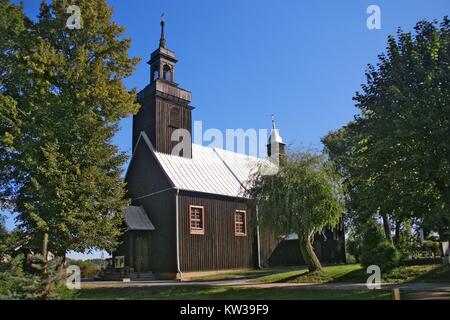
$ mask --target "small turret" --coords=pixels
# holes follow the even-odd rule
[[[271,133],[268,140],[267,149],[268,157],[270,157],[274,163],[278,161],[278,165],[281,166],[285,163],[285,145],[281,136],[279,132],[279,129],[276,128],[274,115],[272,115],[272,128]]]

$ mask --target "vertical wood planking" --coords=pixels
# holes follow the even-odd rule
[[[235,236],[234,227],[234,211],[240,209],[246,209],[245,202],[235,199],[229,199],[224,197],[206,196],[199,197],[194,194],[180,194],[179,200],[180,230],[180,248],[181,268],[183,272],[192,271],[199,271],[228,269],[249,268],[253,267],[252,254],[252,234],[249,229],[248,235],[244,237],[240,236]],[[205,210],[205,235],[190,235],[189,220],[189,205],[197,205],[204,206]],[[251,228],[248,224],[246,228]]]

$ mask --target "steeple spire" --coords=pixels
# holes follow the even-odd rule
[[[285,145],[281,136],[278,129],[276,127],[274,114],[272,114],[272,129],[269,138],[268,137],[267,152],[269,157],[275,157],[278,166],[282,166],[284,164],[285,156]]]
[[[268,140],[268,144],[277,143],[283,143],[283,141],[281,137],[278,129],[276,129],[275,118],[274,114],[272,114],[272,128],[271,133]]]
[[[165,13],[162,13],[161,16],[161,33],[160,44],[160,48],[166,48],[166,43],[164,31],[165,24],[164,19]]]

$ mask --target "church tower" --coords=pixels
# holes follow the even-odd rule
[[[144,131],[148,136],[156,151],[164,153],[172,153],[174,146],[179,144],[182,139],[188,139],[188,141],[183,141],[186,148],[176,155],[191,157],[192,139],[192,124],[191,113],[194,107],[190,106],[191,98],[191,93],[179,87],[175,80],[175,64],[177,63],[174,52],[166,48],[165,29],[165,23],[163,18],[161,24],[161,34],[159,46],[152,54],[148,63],[150,66],[150,84],[138,94],[138,101],[141,105],[141,109],[133,118],[133,151],[136,146],[137,141],[141,132]],[[176,129],[184,129],[183,132],[189,134],[184,136],[178,141],[172,141],[172,135]]]
[[[282,167],[285,162],[285,145],[281,136],[279,132],[279,129],[276,128],[274,116],[272,114],[272,128],[271,133],[268,140],[267,149],[268,157],[274,158],[274,160],[278,161],[278,165]]]

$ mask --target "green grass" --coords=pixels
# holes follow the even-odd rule
[[[82,300],[178,300],[182,299],[191,300],[298,300],[387,300],[391,299],[391,292],[380,290],[330,290],[279,288],[262,289],[250,288],[222,287],[171,286],[167,287],[135,287],[113,288],[101,288],[81,289],[76,299]]]
[[[309,283],[324,283],[333,281],[333,280],[352,273],[358,271],[362,270],[361,266],[356,264],[349,264],[351,265],[346,265],[330,266],[324,267],[323,272],[310,272],[305,268],[301,268],[297,270],[281,273],[266,276],[255,279],[251,282],[273,283],[284,282]]]
[[[419,265],[415,266],[404,266],[393,269],[391,272],[387,273],[383,280],[386,282],[399,283],[409,282],[436,283],[450,283],[450,265]]]
[[[273,283],[281,282],[302,283],[365,283],[369,275],[365,271],[359,264],[350,264],[348,265],[328,266],[324,268],[322,272],[309,272],[304,268],[293,271],[279,273],[254,279],[252,282]],[[419,265],[417,266],[401,266],[382,274],[382,282],[387,283],[424,282],[433,282],[450,283],[450,265]]]
[[[229,280],[233,280],[246,278],[259,277],[272,274],[284,272],[290,268],[284,268],[282,269],[266,269],[244,270],[236,271],[221,273],[207,275],[203,276],[193,277],[192,276],[191,281],[212,281]]]
[[[343,290],[300,288],[264,288],[204,286],[163,286],[159,287],[119,287],[85,288],[79,291],[76,299],[111,300],[176,300],[180,299],[193,300],[205,300],[209,299],[232,300],[254,299],[259,300],[368,300],[374,299],[379,300],[392,299],[392,292],[383,290]],[[270,275],[265,275],[250,281],[252,282],[275,283],[273,282],[310,283],[364,283],[368,276],[360,265],[356,264],[328,266],[321,272],[310,273],[304,268],[290,271],[270,269],[266,270],[240,271],[201,277],[202,280],[212,280],[235,279],[241,277],[259,275],[269,272],[278,272]],[[450,283],[450,265],[424,265],[422,266],[400,266],[383,275],[382,281],[392,283],[419,282],[431,282]],[[408,299],[421,298],[420,293],[414,292],[402,292],[402,299]]]

